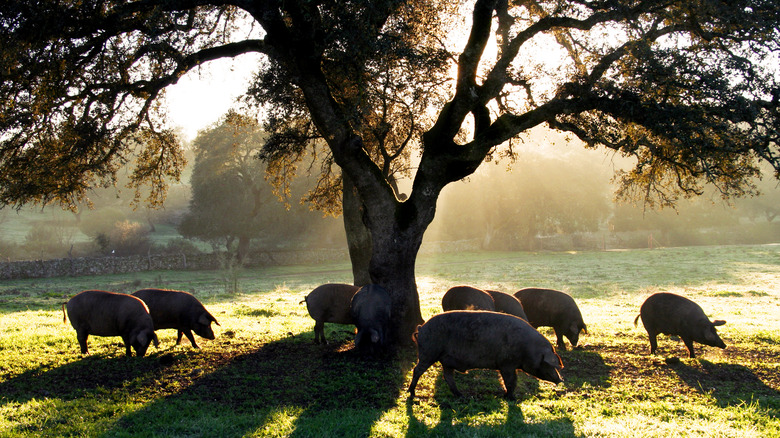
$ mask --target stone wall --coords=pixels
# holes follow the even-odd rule
[[[0,279],[45,278],[49,277],[99,275],[158,270],[207,270],[220,269],[224,264],[226,255],[217,253],[189,255],[182,254],[114,257],[92,257],[29,261],[21,261],[0,263]],[[324,249],[322,250],[292,251],[272,251],[254,252],[248,255],[245,266],[266,266],[308,264],[317,264],[328,262],[349,261],[346,250]]]
[[[225,264],[226,258],[225,253],[195,254],[197,255],[171,254],[142,255],[118,257],[91,257],[28,261],[0,262],[0,280],[31,278],[42,278],[66,276],[81,276],[126,273],[159,270],[213,270],[222,268]],[[313,265],[331,262],[349,262],[347,249],[316,249],[312,250],[262,251],[250,252],[244,265],[250,267],[292,265]],[[420,254],[459,252],[479,250],[479,239],[448,242],[426,242],[421,248]]]

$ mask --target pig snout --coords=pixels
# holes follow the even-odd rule
[[[726,321],[721,320],[717,320],[712,322],[711,326],[705,330],[705,339],[708,345],[725,349],[726,345],[717,333],[715,326],[725,325]]]
[[[215,335],[210,323],[212,322],[205,313],[200,316],[198,321],[193,330],[199,336],[209,340],[215,340]],[[215,319],[214,323],[219,326],[220,325]]]
[[[557,384],[563,382],[563,379],[560,374],[559,370],[563,368],[560,358],[556,355],[545,354],[540,364],[536,369],[529,373],[537,377],[542,380],[548,381]]]

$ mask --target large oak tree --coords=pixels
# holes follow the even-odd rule
[[[249,99],[266,107],[270,139],[265,156],[269,160],[294,160],[312,138],[322,139],[357,196],[362,219],[371,237],[370,279],[392,292],[397,340],[404,339],[421,320],[414,271],[416,255],[443,186],[470,175],[492,153],[538,125],[572,133],[591,147],[602,146],[637,159],[634,169],[619,175],[622,196],[637,196],[649,203],[673,204],[678,197],[697,195],[708,182],[729,197],[750,192],[761,161],[769,163],[780,176],[778,153],[778,70],[780,4],[767,0],[478,0],[457,5],[437,0],[263,0],[7,1],[0,6],[0,203],[18,205],[31,202],[73,204],[94,184],[111,184],[116,168],[129,156],[128,145],[143,143],[133,181],[160,185],[181,167],[180,154],[174,136],[166,128],[158,106],[165,88],[202,63],[252,52],[265,54]],[[403,155],[416,164],[408,197],[400,196],[393,183],[392,162]]]

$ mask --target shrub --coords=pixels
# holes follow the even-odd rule
[[[185,254],[190,255],[199,254],[202,252],[195,243],[190,240],[182,238],[170,239],[162,246],[156,246],[155,251],[162,254]]]
[[[95,240],[99,247],[107,253],[120,256],[129,255],[144,254],[148,252],[151,247],[148,227],[140,223],[125,220],[116,222],[111,230],[107,233],[101,233],[96,236]]]

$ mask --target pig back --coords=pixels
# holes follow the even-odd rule
[[[643,324],[649,331],[671,335],[688,335],[692,330],[702,324],[710,324],[709,319],[699,305],[689,299],[675,294],[662,292],[653,294],[645,300],[640,309],[640,314]]]
[[[305,299],[308,312],[315,321],[331,322],[341,324],[352,324],[354,323],[350,308],[352,299],[355,294],[360,288],[351,284],[330,283],[318,286],[307,295]]]
[[[389,328],[391,313],[391,299],[389,294],[382,286],[371,284],[362,287],[355,293],[351,300],[350,307],[351,314],[355,325],[357,329],[356,340],[356,344],[360,349],[369,344],[382,346],[387,344],[387,337]]]
[[[498,291],[487,290],[486,292],[490,294],[495,304],[495,311],[505,313],[516,316],[527,321],[529,320],[520,301],[515,296]]]
[[[136,330],[148,329],[153,330],[152,320],[147,307],[141,300],[131,295],[98,290],[88,290],[80,293],[71,298],[66,304],[67,313],[72,326],[78,331],[83,331],[95,336],[120,336]]]
[[[199,327],[199,319],[205,314],[209,322],[217,320],[207,311],[200,301],[188,292],[162,289],[143,289],[132,293],[135,297],[140,298],[147,306],[153,321],[155,329],[194,329]]]
[[[421,361],[432,362],[439,361],[444,365],[462,371],[474,368],[498,369],[506,365],[512,365],[516,368],[520,368],[524,357],[531,355],[534,350],[545,351],[552,348],[549,342],[524,320],[511,315],[495,312],[494,311],[451,311],[436,315],[419,327],[417,336],[418,354]]]
[[[573,322],[582,322],[582,316],[578,307],[571,296],[562,292],[550,289],[530,288],[524,288],[515,293],[515,297],[519,299],[528,318],[528,322],[534,327],[547,326],[567,326]]]
[[[491,311],[495,310],[495,304],[493,299],[490,294],[480,289],[469,286],[456,286],[449,289],[442,298],[442,307],[444,311],[461,310],[484,310]]]

